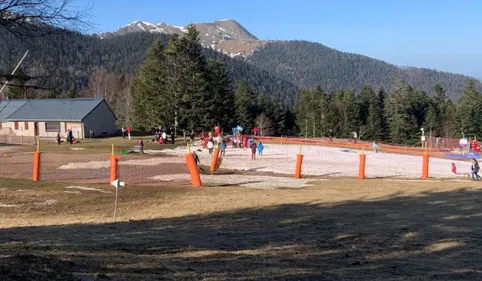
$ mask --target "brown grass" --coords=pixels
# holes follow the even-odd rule
[[[64,193],[66,184],[2,179],[0,183],[0,203],[16,204],[20,207],[0,208],[0,272],[5,280],[71,280],[68,274],[112,280],[481,280],[482,228],[482,193],[478,183],[438,181],[405,181],[336,179],[319,182],[314,187],[298,190],[259,190],[234,187],[213,186],[197,189],[186,186],[174,187],[128,187],[120,189],[119,217],[116,224],[112,219],[114,194],[83,190],[80,194]],[[106,185],[84,185],[108,191],[114,190]],[[38,205],[50,199],[58,200],[55,205]],[[55,269],[58,276],[52,275],[47,279],[40,278]],[[25,274],[19,279],[12,278],[19,272]],[[34,270],[24,270],[27,262]]]

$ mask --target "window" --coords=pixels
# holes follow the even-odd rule
[[[45,122],[46,133],[47,132],[60,132],[60,122]]]
[[[24,122],[24,130],[29,130],[29,123],[28,122]]]
[[[14,124],[14,129],[17,130],[19,129],[19,126],[18,121],[15,121]]]

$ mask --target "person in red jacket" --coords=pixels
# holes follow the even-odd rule
[[[127,129],[127,132],[129,140],[131,140],[131,129],[130,125]]]
[[[253,141],[250,146],[252,154],[251,152],[251,158],[252,160],[256,160],[256,156],[257,144]]]

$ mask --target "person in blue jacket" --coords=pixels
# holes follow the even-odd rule
[[[221,156],[225,156],[226,144],[223,140],[220,144],[220,146]]]
[[[258,154],[259,155],[261,156],[263,151],[264,146],[263,146],[262,142],[259,142],[257,146]]]

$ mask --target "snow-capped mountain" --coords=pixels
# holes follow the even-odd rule
[[[225,19],[210,23],[204,22],[194,24],[199,32],[200,40],[204,47],[209,47],[228,54],[232,56],[247,56],[264,43],[252,34],[236,21],[232,19]],[[169,34],[177,34],[181,35],[186,32],[185,26],[173,26],[166,23],[157,23],[157,24],[141,21],[136,21],[126,25],[115,31],[99,34],[101,38],[112,36],[121,35],[133,32],[145,32]]]

